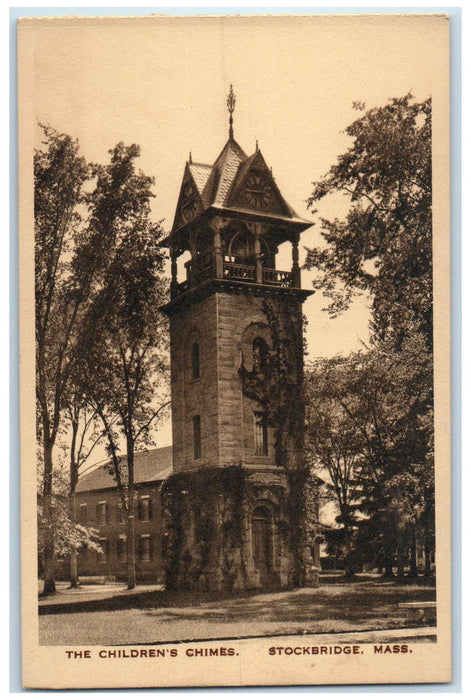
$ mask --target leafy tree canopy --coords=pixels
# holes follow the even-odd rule
[[[373,328],[376,338],[383,338],[392,332],[398,345],[414,330],[424,333],[430,348],[432,344],[432,216],[431,145],[431,99],[414,103],[411,93],[403,97],[390,100],[387,105],[364,111],[365,105],[357,103],[353,106],[364,113],[345,130],[354,142],[319,182],[315,183],[307,205],[312,206],[327,195],[340,192],[350,199],[350,208],[344,220],[321,218],[321,233],[327,245],[308,250],[306,268],[320,271],[313,285],[331,299],[329,310],[333,316],[348,308],[353,296],[365,292],[372,298]]]
[[[135,146],[126,147],[120,143],[111,152],[110,164],[99,167],[96,188],[89,198],[90,214],[89,240],[107,238],[106,258],[95,286],[84,320],[77,357],[76,380],[94,406],[116,418],[116,428],[134,444],[138,437],[146,437],[155,409],[156,390],[164,385],[166,379],[168,339],[166,318],[158,309],[164,302],[167,286],[163,276],[165,256],[158,243],[163,234],[162,227],[149,221],[152,179],[135,169],[135,160],[139,155],[139,148]]]
[[[44,141],[34,158],[35,200],[36,368],[37,372],[38,435],[41,448],[45,593],[54,592],[54,550],[59,536],[54,527],[53,481],[57,466],[53,451],[68,419],[72,428],[70,487],[77,478],[76,439],[73,415],[68,413],[72,402],[79,401],[76,407],[91,404],[99,417],[108,419],[104,430],[108,438],[117,432],[126,437],[128,462],[130,466],[137,440],[147,441],[155,410],[152,404],[165,364],[166,324],[158,310],[165,285],[162,279],[164,255],[157,245],[162,232],[160,225],[149,221],[153,180],[134,167],[140,151],[138,146],[119,143],[111,152],[108,165],[91,165],[80,155],[78,142],[43,125]],[[72,537],[74,528],[60,531]]]
[[[343,526],[345,544],[346,566],[352,565],[355,557],[353,531],[359,527],[364,536],[360,549],[369,541],[376,542],[375,547],[364,549],[363,556],[369,556],[376,546],[383,563],[391,563],[393,552],[402,531],[409,525],[422,528],[430,539],[433,532],[434,498],[432,368],[424,337],[416,333],[404,349],[398,350],[393,341],[377,343],[369,350],[317,361],[311,364],[306,370],[306,393],[308,400],[306,431],[308,453],[312,454],[315,464],[328,475]]]

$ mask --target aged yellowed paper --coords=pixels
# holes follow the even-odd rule
[[[445,15],[364,15],[22,18],[18,22],[22,577],[23,684],[28,688],[110,688],[449,682],[451,675],[449,189],[449,26]]]

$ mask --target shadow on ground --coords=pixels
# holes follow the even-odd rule
[[[406,601],[435,601],[435,588],[422,584],[403,585],[395,581],[377,581],[322,585],[316,589],[297,589],[288,591],[264,592],[259,591],[223,593],[207,592],[203,593],[162,591],[126,592],[109,598],[98,600],[57,602],[49,604],[45,602],[39,607],[39,615],[133,610],[144,610],[146,615],[159,617],[161,621],[171,621],[184,617],[186,621],[203,619],[209,622],[233,622],[244,620],[305,622],[307,617],[312,620],[319,619],[371,621],[388,618],[390,624],[393,618],[398,624],[404,621],[404,615],[398,613],[398,603]]]

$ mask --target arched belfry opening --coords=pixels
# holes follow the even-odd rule
[[[178,588],[250,588],[268,585],[281,587],[309,579],[299,568],[299,558],[289,530],[293,521],[293,468],[303,467],[302,440],[292,440],[284,450],[278,449],[282,428],[275,422],[280,414],[275,361],[281,354],[275,343],[283,336],[285,360],[295,368],[294,376],[302,383],[302,304],[311,292],[302,289],[299,262],[299,235],[313,224],[299,216],[284,199],[258,145],[248,156],[235,139],[234,115],[236,99],[232,86],[227,101],[229,116],[229,138],[213,164],[200,163],[192,156],[185,165],[172,230],[163,243],[170,249],[171,267],[170,301],[162,308],[170,320],[173,456],[174,476],[167,481],[166,494],[169,519],[169,585]],[[277,268],[277,252],[285,244],[291,248],[291,265],[284,269]],[[299,426],[303,421],[300,385],[288,410],[297,415]],[[179,261],[184,255],[186,260],[182,277]],[[189,509],[193,514],[192,527],[187,527]]]
[[[256,238],[253,234],[247,227],[243,225],[232,235],[225,236],[224,247],[225,252],[224,261],[232,263],[256,267]],[[275,262],[275,254],[270,248],[263,236],[259,236],[259,255],[261,262],[262,268],[273,269]]]

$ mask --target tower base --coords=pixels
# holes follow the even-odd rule
[[[238,466],[210,468],[174,473],[162,487],[162,496],[165,520],[164,557],[166,564],[166,586],[172,590],[227,591],[254,589],[282,589],[298,585],[316,585],[313,561],[307,549],[302,552],[292,533],[297,531],[294,521],[298,515],[293,507],[292,496],[286,473],[279,469],[249,469]]]

